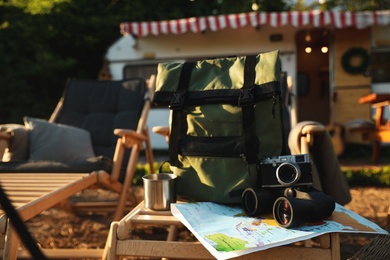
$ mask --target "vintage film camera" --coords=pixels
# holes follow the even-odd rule
[[[312,177],[310,157],[306,154],[300,155],[291,155],[268,158],[262,160],[259,164],[258,178],[259,182],[255,189],[249,188],[242,193],[242,206],[246,214],[253,217],[263,214],[272,212],[279,225],[287,228],[294,227],[306,222],[313,222],[323,220],[331,215],[335,207],[335,203],[333,199],[325,194],[312,188]]]
[[[267,158],[261,161],[260,162],[259,167],[261,187],[285,187],[303,185],[311,185],[312,183],[311,161],[310,160],[309,155],[305,154],[299,155],[290,155],[275,157]]]

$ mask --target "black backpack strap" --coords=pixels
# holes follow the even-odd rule
[[[242,107],[243,121],[243,126],[244,152],[244,158],[248,164],[256,164],[258,161],[259,143],[258,139],[255,134],[255,129],[254,96],[255,72],[256,60],[256,56],[247,56],[245,60],[244,69],[244,83],[241,89],[242,92],[240,96],[238,101],[238,105]]]
[[[178,85],[177,90],[174,94],[173,98],[170,105],[170,109],[172,109],[172,118],[171,129],[169,139],[169,152],[170,162],[172,166],[180,167],[179,166],[178,154],[179,150],[179,141],[182,137],[186,135],[187,129],[186,112],[185,114],[184,108],[187,90],[188,90],[192,70],[195,65],[195,62],[185,62],[183,65],[180,76]]]

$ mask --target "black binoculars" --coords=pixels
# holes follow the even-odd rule
[[[242,207],[247,215],[253,217],[272,212],[275,219],[280,226],[287,228],[296,227],[304,223],[311,222],[317,222],[328,218],[333,212],[335,208],[335,201],[329,196],[322,192],[316,190],[310,187],[305,188],[301,187],[289,187],[287,188],[262,188],[255,190],[251,188],[244,190],[242,197]]]

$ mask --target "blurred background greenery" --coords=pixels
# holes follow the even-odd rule
[[[174,19],[186,17],[248,12],[255,8],[259,11],[280,11],[322,9],[361,10],[376,10],[389,8],[387,0],[330,0],[326,1],[260,0],[109,0],[92,1],[83,0],[0,0],[0,123],[22,123],[23,116],[28,116],[48,119],[61,95],[67,79],[73,78],[96,79],[99,71],[103,66],[105,53],[109,46],[120,37],[119,24],[123,21],[144,21]]]

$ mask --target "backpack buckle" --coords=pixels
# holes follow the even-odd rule
[[[238,101],[238,106],[242,107],[247,106],[253,106],[254,104],[254,97],[253,93],[254,89],[253,87],[251,88],[247,88],[241,89],[241,92]]]
[[[173,99],[172,99],[169,107],[173,110],[181,110],[183,108],[185,99],[185,93],[179,93],[175,92],[177,93],[173,93]]]

